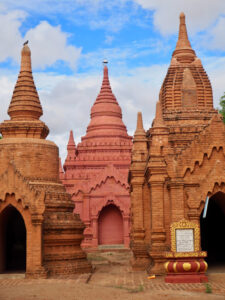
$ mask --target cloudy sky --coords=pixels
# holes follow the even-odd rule
[[[32,54],[32,60],[34,77],[44,111],[42,120],[46,122],[51,132],[48,138],[55,141],[60,149],[60,154],[64,160],[66,152],[66,146],[70,129],[73,129],[76,144],[85,133],[90,119],[89,115],[91,107],[100,89],[102,78],[102,61],[107,58],[112,89],[122,108],[124,121],[129,133],[133,134],[135,128],[137,111],[142,111],[145,128],[149,128],[155,113],[155,107],[160,87],[165,76],[177,39],[179,15],[181,11],[185,12],[190,41],[197,54],[201,59],[212,83],[214,94],[214,106],[218,107],[219,98],[225,92],[225,0],[66,0],[1,0],[0,5],[0,97],[1,101],[0,114],[1,121],[8,118],[7,110],[19,70],[20,53],[23,42],[28,39]]]

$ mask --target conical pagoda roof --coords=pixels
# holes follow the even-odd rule
[[[213,104],[212,88],[208,77],[201,63],[200,59],[196,56],[195,52],[192,48],[189,40],[186,26],[184,13],[180,13],[180,20],[178,40],[174,51],[172,55],[171,63],[161,89],[160,102],[164,119],[167,113],[166,119],[187,119],[206,118],[202,112],[209,112],[209,114],[214,111]]]
[[[5,139],[6,137],[35,138],[39,138],[44,139],[48,136],[49,130],[45,123],[38,119],[43,113],[41,105],[37,91],[34,82],[32,74],[31,61],[31,52],[27,44],[25,44],[22,49],[21,54],[21,67],[9,107],[8,112],[11,120],[6,120],[0,124],[0,131]]]
[[[27,44],[23,46],[21,53],[21,66],[16,85],[15,86],[13,94],[9,108],[8,113],[12,120],[39,120],[40,116],[43,114],[42,109],[37,91],[34,82],[32,74],[31,61],[31,53],[30,49]]]
[[[108,75],[108,69],[105,64],[103,71],[103,79],[101,89],[91,109],[91,120],[87,128],[87,133],[82,139],[82,141],[86,139],[94,139],[112,137],[120,137],[131,138],[127,134],[126,126],[124,124],[122,120],[122,112],[117,100],[112,91],[111,88]]]

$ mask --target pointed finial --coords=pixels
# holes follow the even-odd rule
[[[25,42],[21,52],[21,64],[20,71],[16,85],[14,89],[13,95],[11,101],[8,111],[8,113],[12,120],[38,120],[43,113],[38,94],[34,83],[32,74],[31,57],[31,52],[27,42]]]
[[[163,120],[162,109],[160,101],[157,101],[156,108],[156,115],[154,120],[153,127],[162,127],[164,124]]]
[[[138,112],[137,117],[137,124],[134,136],[140,135],[144,135],[145,137],[145,131],[143,126],[142,113],[140,112]]]
[[[75,149],[76,145],[75,144],[73,133],[72,129],[71,131],[70,129],[69,142],[68,140],[67,150],[69,146],[70,149],[73,148]]]
[[[173,56],[174,56],[178,58],[179,61],[179,58],[181,62],[186,60],[190,61],[194,60],[195,56],[195,52],[192,48],[189,40],[186,26],[185,19],[185,15],[182,11],[180,14],[180,18],[179,31],[178,39],[175,50],[174,49]]]
[[[23,45],[23,46],[27,45],[29,41],[28,40],[24,42]]]
[[[76,155],[76,147],[73,135],[73,131],[71,129],[70,131],[69,140],[67,146],[67,154],[66,161],[70,160],[74,160]]]
[[[104,101],[109,99],[109,97],[114,101],[117,103],[117,101],[115,97],[112,92],[109,79],[108,73],[108,69],[107,65],[108,61],[106,60],[104,60],[103,63],[103,79],[101,89],[99,95],[97,97],[96,102],[105,100]]]

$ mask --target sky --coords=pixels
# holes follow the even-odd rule
[[[197,55],[202,61],[204,67],[211,81],[214,95],[214,107],[219,108],[219,100],[225,91],[225,0],[65,0],[1,0],[0,5],[0,121],[8,119],[7,111],[18,75],[20,64],[20,54],[24,40],[28,40],[32,55],[33,75],[44,113],[41,119],[48,125],[50,132],[48,139],[53,140],[59,147],[63,162],[66,155],[66,148],[70,130],[73,130],[76,145],[85,133],[90,120],[90,110],[100,90],[102,79],[103,59],[108,59],[109,75],[112,89],[122,109],[124,122],[130,135],[135,131],[137,111],[142,111],[144,126],[146,130],[150,127],[155,113],[155,108],[160,88],[170,63],[171,56],[177,41],[179,21],[179,14],[183,11],[186,15],[186,22],[190,41]]]

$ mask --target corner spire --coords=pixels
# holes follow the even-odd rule
[[[74,131],[70,130],[69,140],[67,146],[67,155],[66,160],[73,160],[75,158],[76,154],[75,151],[76,153],[76,147],[74,139],[73,132]]]
[[[180,15],[180,20],[179,31],[178,40],[176,46],[176,47],[173,53],[173,57],[175,57],[181,62],[189,62],[193,61],[196,55],[195,56],[195,51],[192,49],[188,36],[185,19],[185,14],[182,12]]]
[[[73,132],[74,131],[70,130],[69,140],[67,146],[67,150],[75,150],[76,147],[74,139]]]
[[[25,42],[21,52],[21,66],[20,71],[10,104],[8,111],[8,113],[12,120],[20,121],[21,120],[38,120],[43,113],[38,94],[33,80],[31,62],[31,52],[27,42]]]
[[[138,112],[137,117],[137,124],[136,129],[134,135],[134,137],[141,136],[145,136],[146,134],[143,126],[142,113],[140,112]]]
[[[160,127],[164,126],[162,111],[162,109],[160,101],[157,101],[156,108],[156,115],[154,120],[153,127]]]

